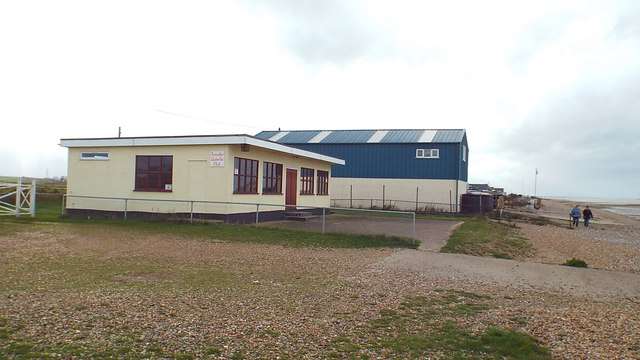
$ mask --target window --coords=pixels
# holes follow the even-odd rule
[[[416,149],[416,158],[439,158],[439,149]]]
[[[328,171],[317,170],[317,195],[329,195],[328,188],[329,175]]]
[[[258,194],[258,161],[254,160],[236,157],[234,160],[234,193],[243,194]]]
[[[262,190],[263,194],[282,194],[282,175],[283,165],[274,163],[267,162],[263,162],[263,185]]]
[[[109,160],[109,153],[107,152],[81,152],[81,157],[80,155],[81,160]]]
[[[138,155],[136,158],[136,167],[135,190],[138,191],[172,191],[172,170],[173,156],[154,156]]]
[[[462,147],[462,159],[465,163],[467,160],[467,148],[464,144]]]
[[[314,195],[314,169],[305,168],[301,168],[301,188],[300,195]]]

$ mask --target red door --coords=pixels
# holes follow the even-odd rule
[[[286,181],[285,200],[286,210],[295,210],[297,202],[297,170],[293,169],[286,169]]]

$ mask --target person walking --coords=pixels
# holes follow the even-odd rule
[[[589,206],[585,206],[585,208],[583,212],[584,222],[584,226],[587,227],[589,226],[590,221],[593,217],[592,211],[589,208]]]
[[[575,207],[571,210],[570,215],[570,216],[572,219],[572,226],[573,224],[576,228],[577,227],[579,226],[579,222],[582,215],[582,212],[579,206],[580,205],[575,205]]]

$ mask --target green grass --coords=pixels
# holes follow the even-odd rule
[[[517,234],[517,229],[511,226],[481,218],[467,218],[462,226],[453,233],[448,242],[441,250],[442,252],[467,254],[479,256],[490,256],[498,258],[512,259],[530,254],[534,250],[532,246],[528,241]]]
[[[357,354],[372,353],[393,359],[423,359],[432,356],[445,359],[505,359],[538,360],[552,359],[548,349],[538,344],[535,338],[520,332],[488,326],[483,330],[474,332],[469,329],[455,325],[457,319],[472,317],[491,308],[486,302],[490,297],[474,294],[450,290],[437,297],[409,297],[396,309],[382,309],[377,318],[371,320],[368,326],[361,328],[362,332],[372,335],[369,342],[357,341],[357,335],[352,339],[348,337],[341,337],[335,340],[332,347],[335,358],[358,358]]]
[[[160,291],[174,289],[204,289],[225,288],[232,286],[250,285],[248,280],[243,280],[242,276],[223,269],[218,265],[207,262],[186,263],[176,260],[120,256],[105,259],[97,256],[77,256],[67,255],[45,256],[33,255],[26,259],[8,264],[0,265],[3,275],[0,285],[0,291],[41,291],[117,289],[139,289],[149,291]],[[82,305],[78,305],[76,309],[82,309]]]
[[[476,331],[455,324],[462,319],[468,319],[490,308],[488,296],[449,290],[431,298],[423,297],[408,297],[397,309],[381,309],[378,316],[351,332],[331,339],[320,356],[324,358],[349,359],[368,359],[379,358],[402,359],[421,359],[433,357],[452,360],[510,359],[517,360],[551,360],[550,352],[529,335],[516,331],[488,325],[478,327]],[[104,345],[94,345],[90,342],[65,343],[54,345],[32,341],[18,335],[19,324],[0,317],[0,358],[27,359],[81,358],[102,359],[140,359],[154,357],[180,359],[191,359],[197,357],[189,352],[168,350],[130,330],[122,329],[119,336]],[[202,353],[212,356],[222,356],[223,350],[203,343]],[[233,351],[229,357],[234,359],[255,358],[246,354],[245,349]],[[476,310],[469,312],[460,312],[456,309],[465,304]],[[263,337],[276,338],[280,333],[263,333]]]
[[[291,247],[355,248],[375,248],[379,247],[396,248],[418,248],[421,242],[409,238],[394,236],[344,233],[322,233],[313,231],[263,227],[257,227],[253,225],[242,225],[222,223],[205,225],[201,224],[190,224],[153,221],[148,221],[113,219],[93,219],[67,218],[61,217],[61,203],[56,201],[37,202],[36,217],[23,216],[19,218],[11,217],[0,217],[0,235],[14,228],[16,224],[48,222],[70,223],[127,229],[133,232],[142,232],[146,234],[165,234],[188,238],[202,238],[228,241],[233,242],[244,242],[277,245]]]

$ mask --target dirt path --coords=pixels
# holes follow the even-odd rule
[[[521,291],[536,290],[584,296],[591,296],[602,299],[628,298],[640,303],[640,274],[636,274],[592,269],[586,269],[547,264],[529,263],[511,260],[478,257],[459,254],[435,253],[424,251],[404,250],[388,257],[375,265],[383,269],[390,268],[419,273],[428,278],[446,278],[499,286],[516,289]]]
[[[416,236],[422,243],[418,250],[406,250],[397,252],[376,264],[375,268],[407,271],[417,273],[429,278],[437,278],[442,277],[513,288],[521,291],[540,290],[556,293],[595,297],[601,299],[627,298],[640,303],[640,274],[627,272],[577,268],[541,263],[478,257],[458,254],[439,253],[439,251],[446,243],[451,234],[462,222],[418,219],[416,223]],[[410,220],[405,219],[359,216],[332,215],[326,218],[325,226],[327,231],[334,231],[368,233],[382,233],[390,235],[410,236],[412,230]],[[628,225],[637,224],[636,220],[600,210],[596,207],[599,216],[603,222]],[[546,201],[547,211],[560,212],[569,205],[558,201]],[[296,227],[309,228],[317,228],[319,220],[297,224]],[[618,244],[605,244],[599,250],[616,252]],[[563,240],[562,246],[567,247],[567,237],[563,235]],[[555,232],[550,228],[546,232]]]
[[[524,291],[533,289],[584,296],[586,295],[602,299],[628,298],[640,303],[640,274],[605,270],[577,268],[548,264],[478,257],[459,254],[433,253],[407,250],[393,254],[378,264],[384,268],[388,267],[421,273],[429,277],[447,277],[520,289]],[[423,238],[427,241],[426,246],[421,246],[419,250],[438,251],[437,246],[444,246],[450,235],[461,223],[450,224],[448,233],[443,225],[433,226],[436,230]],[[603,210],[596,204],[595,210],[604,222],[620,224],[625,228],[639,224],[637,220]],[[570,206],[569,202],[546,200],[548,211],[559,212]],[[600,248],[600,252],[610,250],[621,256],[617,248],[620,244],[603,242],[607,245],[612,249]],[[592,233],[587,237],[592,239],[602,235],[598,233]],[[554,239],[559,243],[563,239]]]

